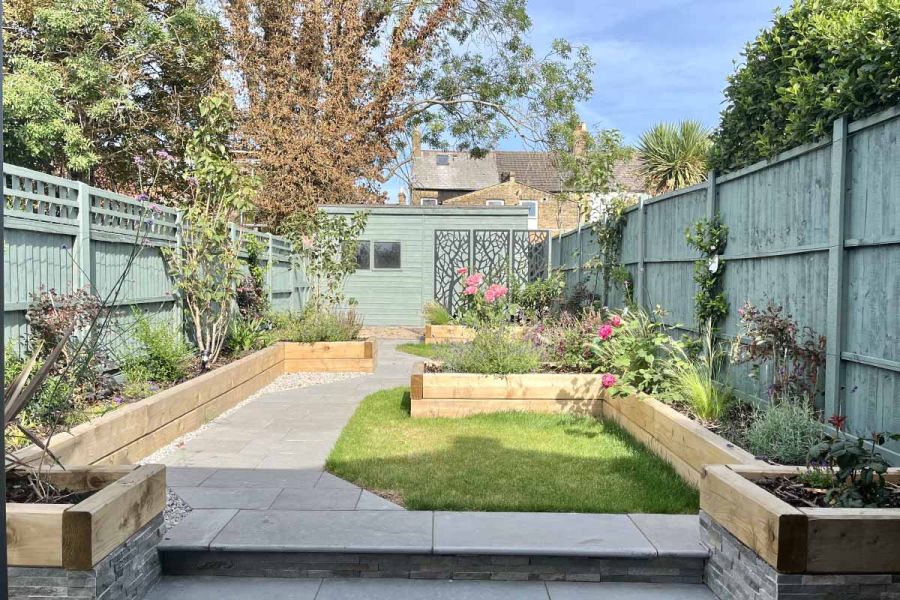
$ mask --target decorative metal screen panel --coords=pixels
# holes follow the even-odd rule
[[[434,276],[434,299],[454,315],[458,302],[459,285],[463,277],[457,271],[462,267],[468,268],[471,263],[471,239],[472,235],[470,230],[435,230]]]
[[[464,278],[457,270],[465,266],[471,273],[482,272],[489,282],[507,285],[512,281],[522,283],[546,278],[549,274],[549,259],[550,237],[547,230],[470,230],[449,229],[435,231],[434,262],[434,298],[452,314],[457,314]]]

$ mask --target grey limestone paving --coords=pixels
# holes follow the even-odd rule
[[[714,596],[702,585],[620,583],[566,583],[424,580],[300,579],[207,577],[165,577],[145,600],[715,600]]]

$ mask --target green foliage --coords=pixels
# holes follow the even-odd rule
[[[703,349],[696,358],[691,358],[683,347],[675,346],[670,367],[672,372],[671,395],[676,400],[685,402],[689,409],[698,420],[707,423],[716,423],[724,417],[734,399],[733,390],[721,381],[727,354],[714,343],[712,330],[706,329],[702,343]]]
[[[182,296],[200,355],[203,368],[215,362],[224,344],[236,285],[240,276],[239,250],[241,243],[240,236],[233,235],[227,220],[236,212],[250,208],[257,181],[243,174],[239,165],[233,161],[227,146],[233,126],[233,106],[225,95],[205,97],[200,106],[201,120],[194,132],[187,150],[188,164],[189,203],[183,213],[181,230],[184,244],[177,248],[162,248],[177,289]]]
[[[345,300],[343,289],[346,278],[355,272],[358,240],[365,230],[368,217],[368,211],[355,211],[351,217],[347,218],[342,215],[331,215],[319,210],[311,214],[299,212],[289,217],[283,227],[283,232],[291,239],[298,254],[302,258],[305,275],[310,285],[310,301],[317,309],[325,309],[343,304]]]
[[[288,314],[275,315],[273,319],[274,329],[272,335],[276,340],[308,343],[313,342],[324,342],[351,341],[357,339],[362,327],[362,322],[355,310],[321,309],[309,304],[300,315]]]
[[[654,396],[664,396],[671,386],[671,372],[667,359],[672,347],[680,344],[670,338],[661,320],[656,320],[644,311],[630,308],[619,315],[613,315],[600,329],[589,346],[594,356],[594,373],[610,373],[618,375],[618,380],[612,390],[619,395],[628,395],[641,392]],[[655,316],[661,317],[663,313],[658,309]],[[604,330],[611,333],[604,340]]]
[[[462,289],[455,322],[461,324],[476,328],[488,326],[497,327],[508,323],[519,314],[519,307],[510,301],[509,288],[497,283],[488,283],[488,278],[482,273],[477,272],[467,276],[467,269],[461,268],[457,271],[463,278],[460,282]]]
[[[542,360],[541,352],[530,343],[523,343],[523,339],[514,337],[507,328],[499,326],[491,326],[480,329],[472,341],[449,348],[444,357],[446,372],[493,374],[531,373],[539,370]]]
[[[126,376],[127,382],[132,384],[148,381],[160,383],[177,382],[187,377],[190,362],[193,357],[193,350],[179,332],[174,331],[170,325],[152,319],[137,308],[133,308],[135,322],[132,334],[137,345],[134,352],[123,358],[120,365]]]
[[[225,347],[231,355],[241,355],[261,348],[265,346],[269,338],[266,333],[264,326],[264,320],[261,318],[236,318],[231,321],[227,338],[226,337]]]
[[[451,323],[452,317],[445,307],[436,301],[433,300],[426,303],[423,310],[425,318],[425,322],[432,325],[445,325]]]
[[[216,14],[194,0],[175,0],[157,3],[134,0],[17,0],[4,7],[6,62],[4,66],[3,122],[5,160],[18,165],[61,174],[68,172],[86,173],[102,164],[102,176],[110,187],[127,186],[134,178],[135,165],[131,158],[160,148],[161,140],[179,150],[197,117],[199,99],[210,90],[218,78],[224,40]]]
[[[827,436],[809,450],[809,458],[814,461],[820,461],[826,464],[833,475],[833,483],[825,497],[827,504],[844,508],[877,508],[890,505],[884,476],[890,466],[886,459],[877,451],[877,445],[883,444],[889,439],[896,441],[900,440],[900,434],[875,433],[869,441],[860,436],[855,441],[844,434],[839,425],[835,436]],[[843,424],[843,417],[832,417],[831,422]]]
[[[249,273],[243,277],[237,287],[235,300],[238,310],[242,319],[262,319],[269,311],[269,301],[266,289],[265,276],[269,267],[261,265],[260,256],[269,250],[257,235],[248,235],[244,241],[244,250],[247,255],[244,260]]]
[[[708,170],[708,161],[711,145],[710,130],[697,121],[685,120],[677,124],[671,123],[660,123],[643,133],[639,141],[637,150],[641,163],[641,170],[651,191],[657,194],[664,193],[705,181]]]
[[[835,479],[833,473],[828,469],[824,469],[818,466],[814,466],[802,472],[797,476],[797,480],[805,486],[811,488],[827,489],[833,487]]]
[[[579,317],[565,311],[556,321],[538,323],[527,331],[525,337],[528,341],[542,349],[546,364],[553,370],[567,372],[591,372],[598,368],[597,358],[590,346],[590,342],[596,337],[598,329],[604,322],[603,315],[589,307]]]
[[[59,424],[65,424],[67,415],[73,408],[75,389],[67,381],[66,377],[62,375],[50,375],[41,383],[39,388],[20,413],[20,420],[24,427],[52,427]],[[26,362],[18,356],[9,343],[4,350],[4,388],[8,387],[23,370]]]
[[[713,164],[717,170],[735,169],[772,156],[780,151],[830,134],[833,120],[842,115],[859,118],[900,103],[900,0],[804,0],[795,2],[784,13],[776,13],[773,24],[745,47],[743,63],[730,78],[725,93],[727,103],[715,141]]]
[[[823,429],[813,409],[805,402],[784,401],[772,404],[757,413],[746,434],[749,450],[755,454],[783,464],[794,465],[805,464],[809,449],[819,442],[823,433]]]
[[[554,270],[548,278],[522,283],[515,283],[511,286],[510,295],[519,311],[519,319],[531,321],[551,312],[562,296],[565,290],[565,276],[560,270]]]
[[[712,219],[702,219],[695,223],[693,230],[689,229],[685,233],[688,245],[700,252],[704,257],[695,262],[694,280],[698,288],[695,298],[695,312],[699,325],[713,329],[727,314],[728,310],[724,284],[725,261],[721,258],[727,242],[728,227],[721,222],[720,215],[716,214]]]

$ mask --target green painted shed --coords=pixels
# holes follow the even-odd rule
[[[369,250],[369,268],[359,268],[345,283],[345,294],[358,302],[357,308],[367,325],[395,325],[420,326],[424,324],[422,310],[423,304],[434,297],[434,232],[441,229],[472,230],[497,229],[512,230],[528,228],[528,209],[515,207],[425,207],[380,205],[374,206],[337,205],[321,207],[326,213],[348,215],[361,210],[368,211],[367,225],[361,240]]]

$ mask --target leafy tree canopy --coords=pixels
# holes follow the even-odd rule
[[[720,170],[739,168],[789,148],[831,134],[831,122],[842,115],[858,118],[900,103],[900,0],[796,0],[789,10],[776,14],[773,24],[745,48],[745,63],[730,77],[725,93],[727,103],[715,142],[713,166]]]
[[[4,3],[7,56],[3,98],[5,149],[8,162],[64,175],[89,176],[92,181],[118,189],[135,179],[134,156],[159,150],[179,154],[190,135],[189,127],[197,122],[200,99],[218,83],[222,56],[222,29],[215,15],[192,0],[12,0]]]
[[[539,57],[525,39],[530,28],[524,0],[348,0],[341,2],[310,0],[222,0],[230,30],[238,102],[247,107],[241,134],[266,182],[260,201],[262,217],[275,224],[288,214],[312,211],[318,202],[366,202],[377,196],[377,183],[396,175],[409,177],[409,138],[414,127],[422,128],[424,143],[441,147],[454,145],[477,156],[514,131],[535,144],[549,145],[564,139],[562,131],[576,124],[575,105],[590,96],[592,64],[588,51],[558,40],[547,54]]]

